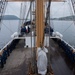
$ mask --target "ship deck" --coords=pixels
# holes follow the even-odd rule
[[[24,39],[20,40],[16,47],[12,52],[6,61],[6,64],[5,64],[3,69],[0,69],[0,75],[28,75],[28,70],[29,64],[31,57],[31,49],[29,48],[24,48],[24,40],[22,40]],[[75,75],[74,72],[74,65],[68,58],[61,48],[51,39],[50,40],[50,56],[51,60],[50,58],[51,62],[51,66],[53,70],[54,74],[55,75]]]
[[[63,49],[58,46],[58,44],[51,39],[50,40],[50,49],[51,47],[50,51],[51,53],[50,54],[51,58],[50,56],[51,64],[52,68],[54,72],[54,75],[75,75],[74,65],[75,64],[71,62],[71,61],[65,53]]]

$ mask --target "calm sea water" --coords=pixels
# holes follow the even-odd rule
[[[58,31],[59,32],[63,35],[63,39],[69,43],[70,45],[75,46],[75,26],[73,21],[57,21],[53,20],[52,22],[51,20],[51,23],[54,29],[54,31]],[[1,25],[0,36],[0,48],[2,48],[5,44],[11,40],[11,36],[14,32],[18,31],[18,29],[19,21],[17,20],[8,20],[10,21],[7,20],[3,20],[3,24]],[[51,17],[53,18],[57,18],[62,17],[69,16],[73,15],[69,2],[70,1],[66,2],[55,2],[51,3]],[[13,16],[14,15],[16,15],[20,9],[15,8],[18,9],[16,10],[14,9],[13,4],[13,3],[10,2],[7,7],[6,13],[7,12],[7,13],[6,14],[10,14],[10,16],[12,12]],[[27,12],[27,9],[29,6],[27,3],[26,10]],[[13,9],[10,8],[11,6],[12,8]],[[7,10],[9,9],[9,11]],[[15,5],[15,2],[14,4]],[[8,12],[9,12],[11,12],[9,13]],[[14,13],[15,11],[15,14]]]
[[[0,48],[2,48],[5,44],[6,46],[6,42],[7,43],[12,39],[11,36],[14,32],[18,31],[18,27],[19,23],[18,25],[19,21],[17,20],[8,20],[10,21],[6,20],[3,20],[3,22],[1,26],[0,35]]]
[[[74,47],[75,47],[75,26],[73,21],[52,21],[53,27],[54,27],[54,31],[58,31],[59,32],[63,35],[63,39],[67,42]]]
[[[75,46],[75,26],[73,21],[51,21],[54,29],[54,31],[58,31],[59,32],[63,35],[63,39],[69,43],[70,45]],[[12,39],[11,36],[14,32],[18,31],[18,29],[19,21],[17,20],[13,20],[7,21],[9,20],[4,20],[2,26],[1,24],[0,37],[0,48],[1,48],[8,42]]]

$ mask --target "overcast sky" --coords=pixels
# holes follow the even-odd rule
[[[70,3],[68,2],[52,2],[51,5],[51,17],[55,18],[56,16],[56,18],[61,17],[69,16],[73,15],[72,9]]]
[[[72,10],[71,10],[69,2],[52,2],[51,5],[51,15],[54,19],[54,17],[59,17],[68,16],[72,15]],[[5,14],[8,15],[16,15],[16,16],[20,17],[20,13],[21,3],[23,2],[9,2],[7,6]],[[29,9],[29,5],[31,5],[27,2],[25,3],[26,7],[26,15],[28,10]]]
[[[20,13],[21,5],[22,2],[8,2],[7,7],[5,13],[5,15],[15,15],[19,17],[20,17]],[[26,7],[26,11],[29,7],[29,3],[27,2],[25,3]]]
[[[7,6],[6,10],[5,15],[14,15],[19,16],[20,10],[21,2],[9,2],[7,5]]]

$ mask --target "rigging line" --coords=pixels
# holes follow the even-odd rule
[[[18,12],[16,12],[10,4],[9,5],[16,14],[18,14]]]
[[[30,15],[31,27],[31,63],[33,67],[34,62],[33,57],[33,47],[32,49],[33,37],[32,36],[35,36],[33,35],[32,34],[32,4],[33,2],[31,0],[30,5]]]
[[[71,7],[70,2],[68,3],[71,11],[70,12],[73,16],[72,7],[74,12],[74,9],[73,4],[72,0],[71,0],[72,8]]]
[[[71,12],[70,10],[70,14],[74,15],[73,14],[73,13],[70,5],[69,5]],[[75,26],[75,21],[73,16],[73,21]],[[74,11],[74,9],[72,6],[73,10]],[[73,6],[73,2],[72,5]],[[72,1],[73,0],[71,0],[71,1]],[[69,4],[70,4],[70,3],[69,2]],[[74,13],[75,13],[75,12],[74,12]]]
[[[70,14],[72,14],[73,16],[73,14],[72,10],[73,6],[72,9],[70,3],[68,3],[69,7],[70,11],[71,9]]]
[[[25,16],[26,12],[25,13],[26,9],[26,4],[24,2],[24,9],[23,18],[24,19]],[[24,22],[24,20],[23,20],[23,24]]]
[[[48,5],[46,9],[47,9],[47,12],[46,12],[46,19],[45,20],[46,20],[46,24],[48,19],[50,20],[50,5],[51,5],[51,0],[48,1]],[[46,35],[46,46],[47,46],[47,35]],[[50,22],[48,22],[48,26],[50,27]],[[50,29],[50,28],[49,29]],[[50,31],[50,30],[49,30]]]
[[[33,55],[32,50],[32,22],[31,24],[31,63],[33,63],[33,59],[32,56],[33,58],[32,53]],[[30,21],[32,21],[32,0],[30,3]]]
[[[1,20],[3,18],[3,14],[5,13],[6,8],[8,1],[5,1],[5,3],[3,9],[2,9],[3,12],[1,13],[1,18],[0,18],[0,27],[1,27],[1,22],[3,21]],[[2,4],[3,5],[3,4]],[[1,29],[1,28],[0,29]]]
[[[22,23],[21,18],[22,6],[22,2],[20,8],[20,13],[19,18],[20,16],[18,27],[18,31],[20,35],[21,32],[21,26],[23,26]]]
[[[50,62],[51,64],[50,59],[50,25],[51,27],[50,22],[50,7],[49,10],[49,45],[48,56],[48,60],[49,70],[50,72]],[[51,7],[51,0],[49,0],[50,5]]]
[[[47,8],[46,17],[45,21],[47,24],[47,21],[49,17],[50,10],[51,0],[49,0],[49,2]]]
[[[25,21],[25,23],[27,19],[30,11],[30,9],[32,5],[32,3],[30,3],[30,6],[28,11],[27,14]]]
[[[10,19],[9,21],[9,25],[11,26]],[[9,15],[9,11],[7,9],[7,11]]]
[[[62,34],[68,30],[73,24],[73,21],[62,33]]]
[[[33,62],[34,66],[34,71],[37,75],[37,59],[36,61],[37,56],[36,45],[36,38],[35,34],[36,32],[36,28],[34,27],[33,31],[34,29],[34,47],[33,54],[33,58],[34,64]],[[34,14],[36,7],[35,9],[36,0],[34,0],[33,3],[33,14],[34,12],[33,16],[34,22],[35,20],[35,12]],[[36,22],[35,25],[36,27]]]
[[[65,12],[63,11],[62,12],[62,16],[64,17]],[[65,10],[65,6],[63,6],[62,10],[64,10]],[[64,25],[63,21],[62,20],[62,25]],[[62,30],[62,27],[61,28]]]
[[[54,15],[65,5],[65,1],[61,6],[53,15]]]
[[[19,21],[21,27],[22,24],[23,26],[23,22],[24,12],[26,12],[22,10],[24,10],[24,3],[21,3],[20,14],[20,21],[19,19],[20,23]]]
[[[2,23],[12,34],[14,32],[8,28],[4,23]]]
[[[34,33],[34,37],[33,41],[34,39],[34,44],[33,55],[33,59],[34,71],[36,74],[36,65],[35,67],[36,63],[36,46],[35,41],[36,43],[36,39],[35,32],[36,34],[35,28],[33,29]],[[33,12],[35,12],[35,0],[33,2]],[[36,19],[35,18],[35,14],[33,14],[33,19]],[[34,21],[35,21],[36,20],[34,20]]]

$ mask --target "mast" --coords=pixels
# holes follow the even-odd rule
[[[37,41],[37,47],[43,46],[44,38],[44,28],[45,24],[44,19],[45,21],[44,14],[44,0],[36,0],[36,29]]]

